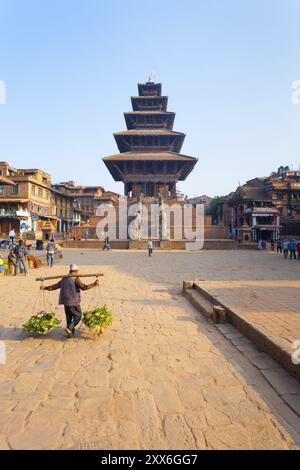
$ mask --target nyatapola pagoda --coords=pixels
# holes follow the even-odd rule
[[[185,180],[196,164],[197,158],[180,154],[181,148],[185,138],[185,134],[173,131],[175,113],[167,111],[168,97],[161,94],[161,84],[150,81],[144,84],[138,84],[139,96],[131,97],[133,111],[124,113],[127,130],[115,133],[114,136],[120,153],[103,158],[104,162],[114,179],[124,183],[124,194],[129,197],[150,197],[177,198],[176,182]]]
[[[149,79],[148,83],[138,84],[138,96],[131,96],[132,111],[124,113],[127,130],[115,133],[114,137],[120,153],[102,158],[104,162],[114,179],[124,183],[124,193],[128,209],[128,215],[119,215],[117,222],[118,226],[128,227],[128,237],[132,241],[129,246],[136,246],[136,242],[150,238],[154,239],[161,245],[170,245],[170,241],[174,239],[182,241],[184,237],[182,220],[184,201],[183,196],[177,192],[177,182],[185,180],[197,162],[197,158],[185,155],[180,153],[184,140],[185,134],[173,130],[175,113],[167,110],[168,97],[161,94],[161,83],[155,83]],[[177,208],[177,236],[175,236],[174,208],[175,203]],[[173,211],[173,217],[171,220],[170,211],[171,206]]]
[[[180,153],[186,135],[173,130],[175,113],[167,110],[168,97],[161,94],[161,83],[155,83],[150,78],[148,82],[138,85],[138,96],[131,96],[132,110],[124,113],[127,130],[115,133],[114,137],[119,150],[118,154],[107,156],[102,159],[115,181],[121,181],[124,185],[124,195],[119,198],[106,196],[99,200],[98,213],[90,218],[90,238],[105,237],[107,227],[104,223],[105,219],[109,224],[111,246],[118,248],[144,248],[147,239],[152,239],[158,248],[185,248],[187,241],[204,238],[217,242],[227,237],[225,228],[219,227],[211,227],[210,218],[198,217],[198,207],[186,206],[183,194],[177,190],[177,183],[186,179],[197,162],[197,158]],[[199,223],[203,232],[199,237]],[[97,243],[90,240],[90,245]]]

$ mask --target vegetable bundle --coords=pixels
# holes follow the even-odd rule
[[[32,316],[24,325],[23,323],[23,329],[29,332],[34,333],[46,334],[57,326],[61,322],[56,317],[54,312],[46,312],[42,311],[37,314]]]
[[[112,313],[107,308],[105,304],[103,307],[99,307],[89,311],[85,311],[83,315],[83,323],[95,334],[100,335],[103,329],[111,325],[112,323]]]

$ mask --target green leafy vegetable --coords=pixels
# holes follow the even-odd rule
[[[61,322],[58,320],[53,312],[46,312],[42,311],[37,314],[32,316],[24,325],[23,323],[23,329],[29,332],[34,333],[46,334],[57,326]]]
[[[103,329],[111,325],[112,323],[112,313],[107,308],[105,304],[103,307],[99,307],[89,311],[85,311],[83,315],[83,323],[95,334],[100,335]]]

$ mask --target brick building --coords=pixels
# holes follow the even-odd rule
[[[271,192],[265,189],[266,178],[255,178],[249,181],[244,186],[239,186],[227,201],[231,209],[231,228],[232,234],[242,242],[255,241],[262,239],[264,240],[277,239],[279,235],[280,225],[279,216],[279,212],[273,204]]]
[[[226,226],[224,227],[229,227],[231,226],[232,218],[232,210],[230,204],[229,206],[229,202],[234,193],[235,192],[231,192],[230,194],[223,198],[223,201],[218,204],[217,207],[216,221],[217,225]]]
[[[250,180],[244,185],[238,187],[234,192],[229,194],[219,205],[218,210],[218,224],[226,226],[232,235],[242,241],[256,241],[260,239],[270,240],[272,238],[277,239],[280,235],[287,236],[300,236],[300,171],[291,170],[287,167],[282,166],[277,171],[272,173],[270,177],[256,178]]]
[[[294,236],[300,235],[300,171],[290,170],[289,167],[280,167],[276,173],[273,173],[266,183],[266,189],[271,192],[273,205],[277,207],[279,212],[280,218],[281,232],[283,235]]]
[[[8,162],[0,162],[0,232],[2,236],[7,234],[13,228],[17,233],[28,232],[38,232],[42,236],[55,229],[55,221],[56,217],[52,215],[51,194],[51,179],[49,174],[39,169],[16,169],[10,166]]]
[[[6,162],[0,162],[0,237],[5,237],[12,228],[18,234],[22,233],[29,237],[44,238],[52,232],[62,233],[87,223],[89,218],[95,214],[100,199],[108,198],[114,193],[106,193],[101,186],[77,186],[72,182],[56,184],[51,185],[51,175],[39,169],[17,169],[12,167]]]
[[[92,216],[96,214],[96,212],[98,205],[98,199],[104,195],[106,190],[101,186],[86,186],[76,185],[74,181],[65,182],[53,185],[52,186],[53,189],[61,193],[68,194],[71,199],[73,204],[81,210],[83,216],[87,221]]]
[[[55,188],[55,185],[52,185],[51,190],[52,213],[57,217],[56,224],[56,232],[58,233],[67,232],[71,228],[73,221],[73,199],[68,192],[68,191],[63,189],[59,190]]]

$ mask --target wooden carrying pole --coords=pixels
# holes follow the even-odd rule
[[[79,278],[88,277],[95,277],[104,276],[104,274],[103,273],[85,274],[81,274],[75,273],[77,274],[74,274],[50,276],[36,278],[36,281],[43,281],[48,280],[61,279],[69,277],[81,277]]]

